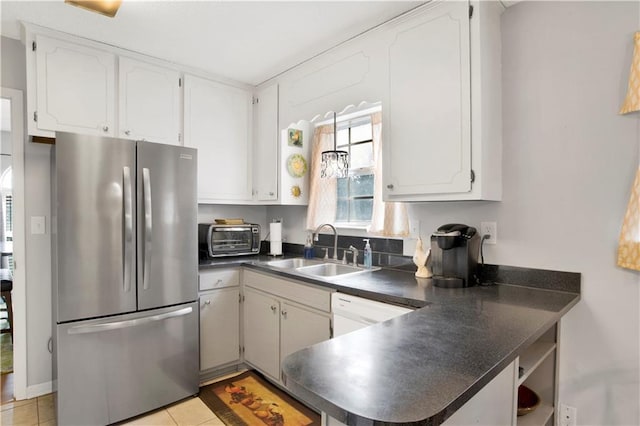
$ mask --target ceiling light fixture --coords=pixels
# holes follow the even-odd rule
[[[337,130],[336,132],[337,125],[336,112],[333,113],[334,119],[334,130],[333,134],[334,150],[331,150],[322,152],[321,169],[321,178],[344,178],[348,177],[348,172],[349,160],[347,151],[341,151],[337,150]]]
[[[114,17],[116,14],[123,0],[65,0],[65,4],[66,3],[91,11],[96,12],[109,17]]]

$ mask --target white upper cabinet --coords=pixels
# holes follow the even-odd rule
[[[246,201],[252,200],[251,159],[252,93],[248,90],[185,74],[184,89],[184,145],[198,149],[198,202],[203,203],[220,203]]]
[[[383,195],[386,201],[501,200],[501,144],[500,37],[499,17],[502,10],[498,2],[463,2],[435,1],[425,6],[417,13],[397,21],[391,28],[393,33],[388,46],[388,102],[383,107],[383,183]]]
[[[386,127],[388,136],[384,142],[390,149],[385,150],[386,167],[384,181],[388,195],[447,193],[469,192],[471,188],[470,91],[469,19],[469,11],[467,2],[456,2],[437,3],[433,8],[418,19],[412,19],[397,27],[395,37],[389,47],[389,100]]]
[[[254,199],[259,202],[276,201],[278,197],[278,160],[279,156],[278,143],[279,134],[278,129],[278,85],[274,84],[265,87],[258,91],[254,97],[254,145],[253,178],[254,182],[253,191]]]
[[[30,118],[29,134],[52,136],[51,131],[62,131],[93,135],[113,136],[115,132],[115,54],[40,35],[37,35],[30,47],[35,55],[36,78],[36,105]]]
[[[180,145],[179,135],[180,99],[180,76],[178,71],[161,67],[125,57],[119,57],[119,116],[118,137],[137,140],[144,140],[168,144]]]

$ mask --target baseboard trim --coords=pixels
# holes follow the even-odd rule
[[[27,399],[29,399],[51,393],[53,389],[53,381],[47,382],[42,383],[34,385],[28,386],[27,385],[26,394]]]

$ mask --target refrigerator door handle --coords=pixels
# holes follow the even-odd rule
[[[83,334],[100,332],[139,326],[153,322],[165,320],[171,318],[183,316],[190,314],[194,309],[191,307],[187,307],[178,310],[136,319],[99,324],[72,327],[66,332],[71,335],[78,334]]]
[[[123,185],[124,189],[123,193],[124,225],[124,247],[123,254],[124,258],[123,277],[123,290],[128,293],[131,289],[131,274],[132,258],[135,254],[133,250],[133,212],[132,189],[131,175],[130,168],[125,166],[123,169]]]
[[[149,289],[149,270],[151,258],[152,244],[152,212],[151,191],[150,172],[148,168],[143,168],[143,185],[144,207],[144,251],[143,274],[143,289]]]

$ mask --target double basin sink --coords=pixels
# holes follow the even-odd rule
[[[375,271],[381,269],[380,267],[367,268],[344,264],[331,262],[326,260],[309,259],[301,258],[286,259],[270,261],[266,262],[266,265],[298,273],[320,279],[328,279]]]

